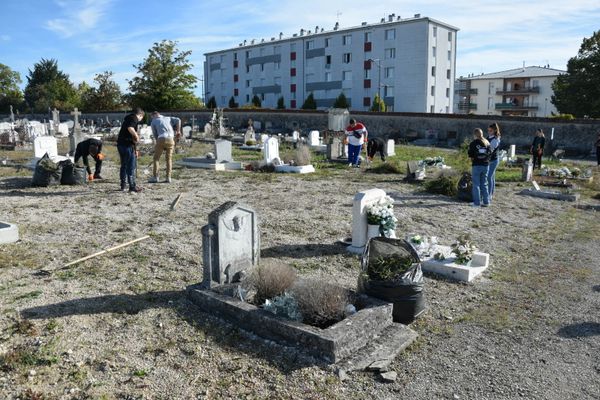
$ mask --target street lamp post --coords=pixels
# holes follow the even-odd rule
[[[375,64],[378,68],[378,81],[377,90],[378,96],[381,102],[381,68],[380,59],[368,59],[369,62],[371,62],[371,64]]]
[[[545,98],[544,113],[544,119],[547,115],[547,106],[548,98]]]

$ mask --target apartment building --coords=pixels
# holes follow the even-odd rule
[[[558,112],[550,100],[553,94],[552,85],[556,78],[567,71],[553,69],[548,66],[528,66],[494,73],[478,75],[472,75],[465,78],[459,78],[455,85],[456,90],[455,97],[454,112],[464,114],[470,113],[484,115],[505,115],[539,117],[546,117]]]
[[[245,41],[234,48],[205,54],[204,72],[205,80],[205,100],[214,97],[219,107],[227,107],[231,98],[239,105],[249,104],[256,94],[265,108],[275,108],[280,97],[284,99],[285,108],[299,109],[308,95],[313,93],[318,109],[330,108],[341,92],[345,94],[353,110],[369,110],[377,93],[385,100],[388,111],[430,113],[451,113],[453,104],[457,38],[458,28],[417,14],[408,19],[392,14],[375,24],[363,23],[359,26],[343,29],[337,24],[332,30],[316,27],[312,30],[303,29],[287,38],[282,33],[270,39]]]

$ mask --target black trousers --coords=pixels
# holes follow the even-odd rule
[[[542,154],[538,153],[534,153],[532,156],[533,160],[533,168],[535,169],[537,163],[538,169],[541,168],[542,162]]]

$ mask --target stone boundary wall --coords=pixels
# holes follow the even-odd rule
[[[364,123],[372,136],[376,136],[411,142],[416,140],[416,144],[431,144],[441,146],[454,146],[471,137],[473,129],[478,128],[486,129],[489,124],[496,121],[500,125],[503,137],[502,148],[515,143],[522,152],[528,149],[537,128],[543,129],[550,147],[566,149],[568,155],[589,155],[595,152],[594,144],[600,129],[600,120],[584,119],[565,121],[546,118],[512,117],[448,114],[386,113],[355,112],[351,115]],[[286,133],[298,128],[305,134],[312,130],[326,130],[328,126],[328,115],[326,111],[251,109],[224,110],[228,125],[240,131],[244,129],[249,118],[261,124],[261,131],[266,130],[272,133]],[[190,124],[192,115],[200,129],[211,119],[212,112],[207,110],[191,111],[182,110],[164,113],[183,118],[185,124]],[[83,113],[81,119],[106,119],[122,121],[126,113],[120,112],[101,113]],[[47,115],[33,115],[36,120],[49,119]],[[61,121],[72,118],[67,113],[61,113]],[[554,128],[554,140],[550,141],[552,128]]]

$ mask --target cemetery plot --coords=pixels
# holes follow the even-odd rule
[[[204,157],[192,157],[184,158],[176,163],[177,164],[185,167],[192,168],[210,169],[218,171],[235,170],[242,170],[242,163],[233,161],[232,154],[232,144],[230,141],[222,139],[217,139],[214,143],[214,154],[209,154]]]

